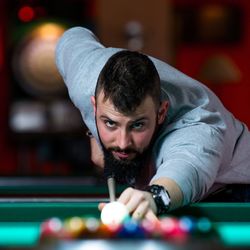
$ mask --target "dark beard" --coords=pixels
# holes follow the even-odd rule
[[[154,143],[159,126],[158,125],[156,126],[150,145],[141,153],[137,152],[137,153],[136,157],[132,160],[117,160],[113,155],[110,149],[105,148],[105,147],[100,139],[100,144],[101,144],[104,156],[104,174],[105,178],[107,178],[111,176],[115,178],[116,182],[119,184],[125,185],[127,184],[131,186],[135,186],[136,182],[142,171],[147,165],[150,160],[151,157],[152,147]],[[97,131],[99,138],[100,138],[99,132],[98,128]],[[127,152],[131,151],[135,151],[129,149],[128,148]],[[157,120],[156,119],[156,124],[157,124]]]
[[[113,155],[111,151],[103,147],[104,157],[104,173],[105,177],[113,176],[118,184],[127,184],[131,186],[134,186],[137,179],[145,165],[149,154],[148,150],[146,150],[142,153],[137,153],[137,156],[132,160],[117,160]]]

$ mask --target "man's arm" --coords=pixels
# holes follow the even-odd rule
[[[124,203],[127,207],[129,211],[134,219],[140,219],[145,218],[152,221],[158,220],[157,219],[156,215],[157,211],[156,205],[152,197],[153,196],[149,192],[136,189],[132,188],[127,188],[120,196],[117,201]],[[182,205],[183,195],[181,190],[177,184],[172,180],[166,177],[162,177],[158,179],[153,181],[148,185],[152,185],[154,184],[163,186],[168,192],[170,196],[171,200],[170,210],[174,209]],[[103,153],[99,145],[94,137],[90,137],[91,155],[91,159],[94,164],[99,167],[103,169],[104,165]],[[100,208],[101,210],[105,204],[100,204]]]
[[[103,153],[99,145],[94,137],[92,137],[94,136],[90,137],[91,156],[91,161],[98,167],[103,169],[104,167],[104,158]]]
[[[151,193],[144,191],[132,188],[127,188],[123,192],[118,199],[118,201],[124,203],[127,207],[131,215],[134,219],[139,220],[144,218],[151,221],[157,221],[156,213],[157,215],[157,208]],[[150,186],[154,184],[163,186],[168,192],[171,199],[170,211],[171,210],[181,206],[183,199],[183,195],[181,190],[177,184],[172,180],[166,177],[162,177],[150,183]]]
[[[154,184],[163,186],[168,192],[171,199],[170,211],[171,210],[172,210],[181,206],[182,206],[183,200],[183,194],[180,188],[177,183],[173,180],[169,178],[165,177],[161,177],[161,178],[155,180],[150,183],[150,185],[152,185]]]
[[[150,185],[155,184],[164,186],[168,192],[172,201],[170,209],[174,209],[198,200],[205,194],[213,184],[223,157],[224,142],[222,134],[217,130],[205,124],[200,124],[202,125],[191,126],[180,129],[168,135],[168,139],[157,152],[161,160],[160,166],[157,169],[156,174],[151,181]],[[130,188],[124,191],[119,198],[119,200],[127,205],[131,213],[134,218],[144,217],[147,218],[152,213],[156,214],[156,208],[151,194],[146,192]]]

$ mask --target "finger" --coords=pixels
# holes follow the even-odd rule
[[[146,200],[142,191],[139,191],[135,190],[126,205],[130,213],[132,213],[138,209],[143,210],[139,212],[142,212],[149,204],[147,200]],[[140,207],[142,208],[139,208]],[[144,212],[145,214],[145,211]]]
[[[121,194],[117,201],[122,203],[126,205],[130,199],[132,195],[134,190],[133,188],[129,187],[130,188],[126,188]]]
[[[146,214],[145,215],[145,219],[153,223],[158,223],[159,221],[158,217],[156,215],[152,210],[148,210]]]
[[[106,204],[107,203],[100,203],[98,204],[98,208],[101,212],[102,210]]]
[[[135,210],[132,215],[132,218],[136,220],[142,220],[145,216],[145,215],[148,211],[149,207],[149,203],[146,201],[142,202],[141,202],[137,208]]]
[[[132,213],[139,207],[143,204],[144,207],[141,207],[144,209],[143,212],[146,213],[146,210],[150,208],[151,210],[151,199],[152,199],[151,195],[147,192],[142,191],[138,190],[134,190],[132,195],[130,199],[127,204],[126,204],[130,212],[131,213]]]

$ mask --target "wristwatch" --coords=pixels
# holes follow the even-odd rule
[[[151,193],[156,205],[157,209],[157,215],[159,215],[166,214],[170,208],[171,200],[170,196],[166,189],[162,186],[158,185],[151,185],[146,188],[146,192],[147,191]]]

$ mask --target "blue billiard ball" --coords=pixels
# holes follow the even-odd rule
[[[121,238],[144,238],[146,237],[146,233],[142,226],[141,227],[140,223],[132,219],[129,219],[124,222],[120,229],[117,233],[116,237]]]

